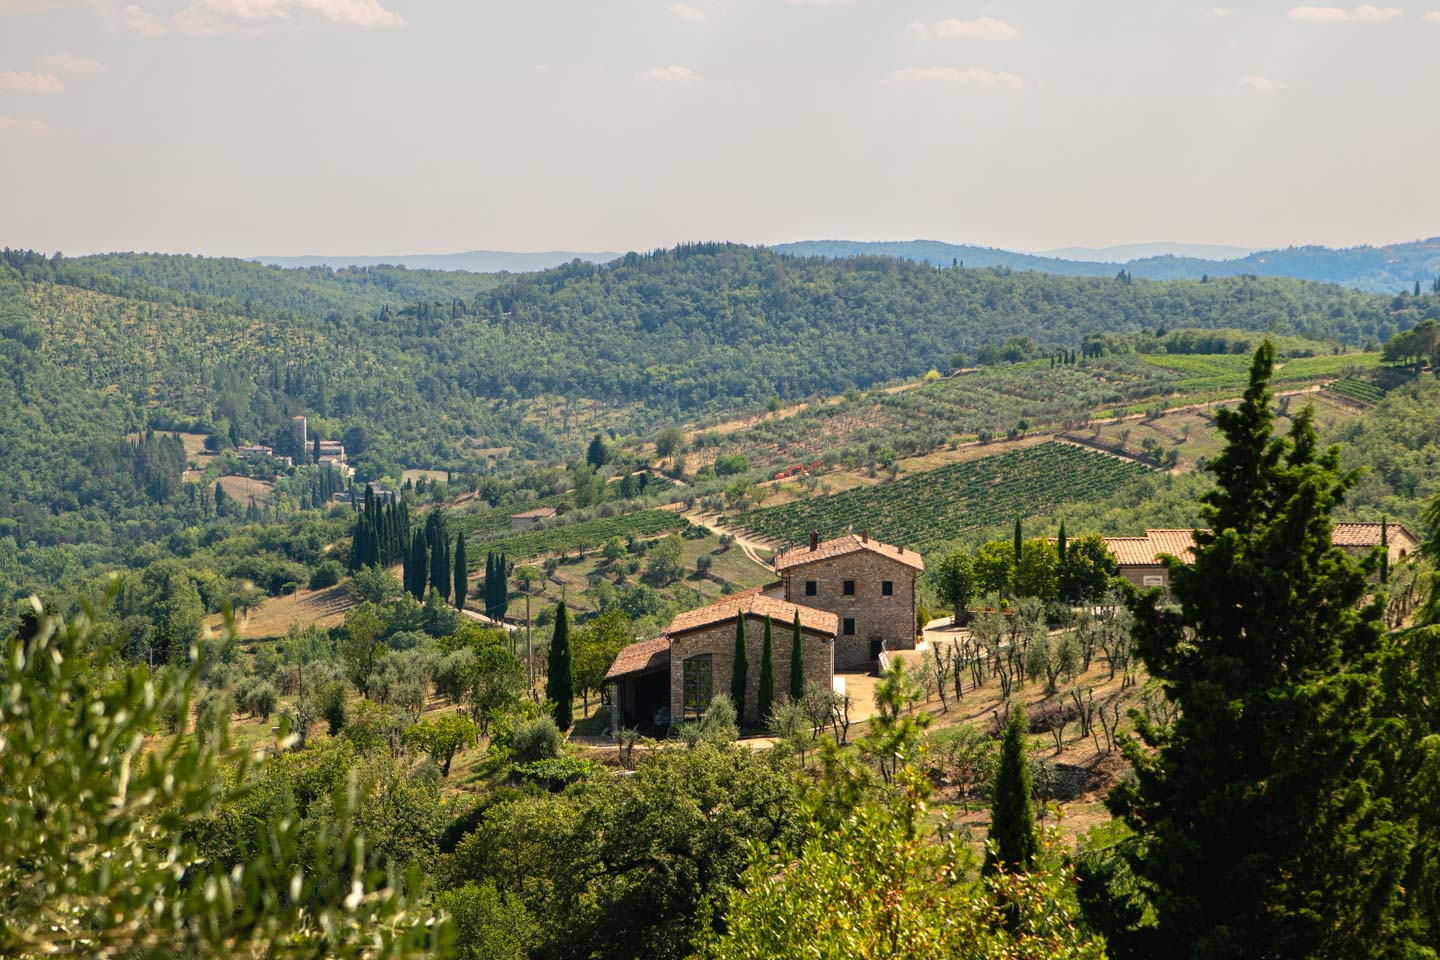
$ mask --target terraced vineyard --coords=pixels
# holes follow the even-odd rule
[[[483,569],[485,552],[504,552],[513,562],[596,547],[612,537],[654,537],[667,533],[684,531],[690,523],[676,511],[653,509],[639,511],[614,517],[600,518],[521,532],[485,541],[482,548],[467,546],[470,570]]]
[[[1151,471],[1138,464],[1056,441],[979,460],[961,462],[889,483],[747,512],[734,521],[754,533],[786,542],[803,542],[813,528],[824,538],[842,535],[847,529],[864,530],[885,541],[921,549],[950,540],[970,530],[1001,523],[1017,515],[1029,517],[1044,514],[1062,502],[1103,497],[1147,475]]]
[[[1385,391],[1373,381],[1363,379],[1353,376],[1347,376],[1330,384],[1326,389],[1330,392],[1354,400],[1373,405],[1381,401],[1385,395]]]

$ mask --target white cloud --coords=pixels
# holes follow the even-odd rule
[[[0,134],[7,132],[14,132],[24,134],[48,134],[54,132],[54,128],[40,121],[26,120],[8,116],[0,115]]]
[[[1440,22],[1440,10],[1436,10],[1434,11],[1430,11],[1424,14],[1422,19],[1428,22]]]
[[[787,5],[796,6],[829,6],[846,5],[861,2],[863,0],[785,0]]]
[[[161,18],[145,10],[137,4],[129,4],[108,14],[113,26],[120,30],[145,36],[158,36],[168,32],[168,28]]]
[[[698,73],[687,67],[674,65],[666,67],[658,67],[636,74],[633,78],[639,82],[654,83],[681,84],[688,84],[700,82],[702,78]]]
[[[1266,76],[1260,75],[1252,75],[1244,78],[1241,82],[1244,87],[1253,92],[1264,95],[1276,93],[1280,86]]]
[[[91,59],[77,57],[67,53],[52,53],[42,58],[39,62],[42,66],[57,72],[79,75],[88,75],[100,72],[106,69],[104,65],[98,61]]]
[[[938,84],[971,86],[992,89],[1020,89],[1024,87],[1024,81],[1013,73],[975,68],[926,67],[922,68],[905,68],[893,71],[884,78],[885,83],[894,85],[911,86],[926,84]]]
[[[930,39],[970,38],[975,39],[1012,39],[1021,37],[1021,32],[1009,23],[986,15],[973,20],[948,19],[929,24],[913,23],[910,28],[911,32],[918,37]]]
[[[195,0],[174,16],[176,29],[184,33],[199,35],[213,35],[256,32],[264,27],[277,26],[287,29],[297,29],[325,24],[360,30],[401,27],[405,24],[403,18],[382,6],[378,0]]]
[[[673,3],[670,7],[671,12],[678,21],[689,23],[701,23],[708,22],[709,18],[704,11],[688,3]]]
[[[1235,12],[1230,8],[1222,6],[1217,6],[1212,8],[1207,12],[1207,16],[1214,18],[1229,18],[1235,16]]]
[[[57,93],[63,91],[64,85],[56,75],[24,71],[2,71],[0,75],[0,90],[23,93]]]
[[[1347,22],[1374,23],[1386,22],[1403,17],[1405,11],[1395,7],[1383,7],[1365,4],[1348,11],[1341,7],[1327,6],[1299,6],[1291,8],[1286,15],[1291,19],[1304,22],[1319,23],[1343,23]]]

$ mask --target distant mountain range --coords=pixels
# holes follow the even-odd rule
[[[1440,241],[1440,237],[1404,243],[1336,249],[1313,245],[1261,251],[1229,246],[1176,243],[1147,243],[1095,248],[1064,248],[1034,254],[987,247],[925,240],[889,242],[824,240],[777,244],[768,249],[791,256],[836,258],[863,255],[886,256],[947,266],[958,263],[971,268],[1001,267],[1071,276],[1113,276],[1123,269],[1135,277],[1166,280],[1247,275],[1285,277],[1340,284],[1369,292],[1394,293],[1412,289],[1417,280],[1427,292],[1440,272]],[[615,252],[554,251],[526,253],[482,250],[459,253],[376,256],[340,256],[254,257],[254,262],[289,268],[395,265],[414,270],[526,273],[548,269],[577,260],[606,263],[622,255]]]
[[[1417,281],[1427,292],[1440,272],[1440,237],[1375,247],[1365,246],[1337,249],[1320,246],[1305,246],[1254,252],[1240,257],[1218,260],[1194,256],[1159,255],[1121,261],[1089,261],[924,240],[895,242],[807,241],[773,246],[774,251],[797,256],[840,257],[862,255],[888,256],[949,266],[956,262],[968,267],[1006,267],[1017,270],[1035,270],[1073,276],[1114,275],[1123,269],[1135,277],[1166,280],[1247,275],[1285,277],[1339,284],[1371,292],[1396,293],[1412,289]]]
[[[1167,242],[1152,242],[1109,246],[1097,248],[1083,247],[1070,247],[1036,251],[1039,256],[1069,260],[1114,263],[1161,256],[1171,256],[1210,260],[1223,260],[1243,258],[1260,248],[1223,245]]]
[[[249,258],[255,262],[288,268],[330,267],[337,270],[347,267],[392,265],[415,269],[485,273],[514,272],[534,272],[552,268],[578,259],[602,264],[622,255],[614,252],[575,252],[569,251],[519,252],[477,250],[450,254],[427,254],[376,256],[265,256]]]

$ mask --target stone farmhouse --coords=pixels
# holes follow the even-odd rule
[[[1120,575],[1136,587],[1143,589],[1160,588],[1169,590],[1168,572],[1159,558],[1167,554],[1188,563],[1193,561],[1195,544],[1192,529],[1147,529],[1143,537],[1105,537],[1105,544],[1117,561]],[[1332,537],[1332,543],[1357,559],[1365,556],[1381,545],[1383,525],[1391,565],[1403,562],[1420,546],[1419,540],[1404,525],[1358,522],[1336,523]]]
[[[790,690],[790,660],[795,616],[799,615],[802,637],[803,684],[833,685],[836,669],[867,668],[883,651],[915,647],[918,579],[924,565],[918,553],[853,534],[822,543],[812,534],[809,549],[794,549],[775,558],[780,581],[722,598],[711,605],[677,615],[660,637],[623,648],[607,673],[615,728],[648,725],[659,715],[675,721],[702,716],[713,695],[730,692],[734,670],[734,650],[738,619],[745,617],[747,675],[746,722],[759,722],[755,707],[766,617],[772,624],[772,664],[776,694]]]
[[[784,600],[835,614],[840,619],[835,658],[837,669],[860,668],[878,659],[882,650],[914,649],[917,634],[918,580],[925,567],[918,552],[872,540],[865,534],[851,534],[821,543],[812,531],[808,549],[793,549],[776,557],[775,565],[782,578]]]

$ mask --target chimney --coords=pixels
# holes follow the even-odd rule
[[[817,530],[812,529],[809,536],[810,550],[813,551],[817,549],[819,544],[819,536]]]
[[[862,530],[861,535],[861,542],[868,542],[868,530]]]

